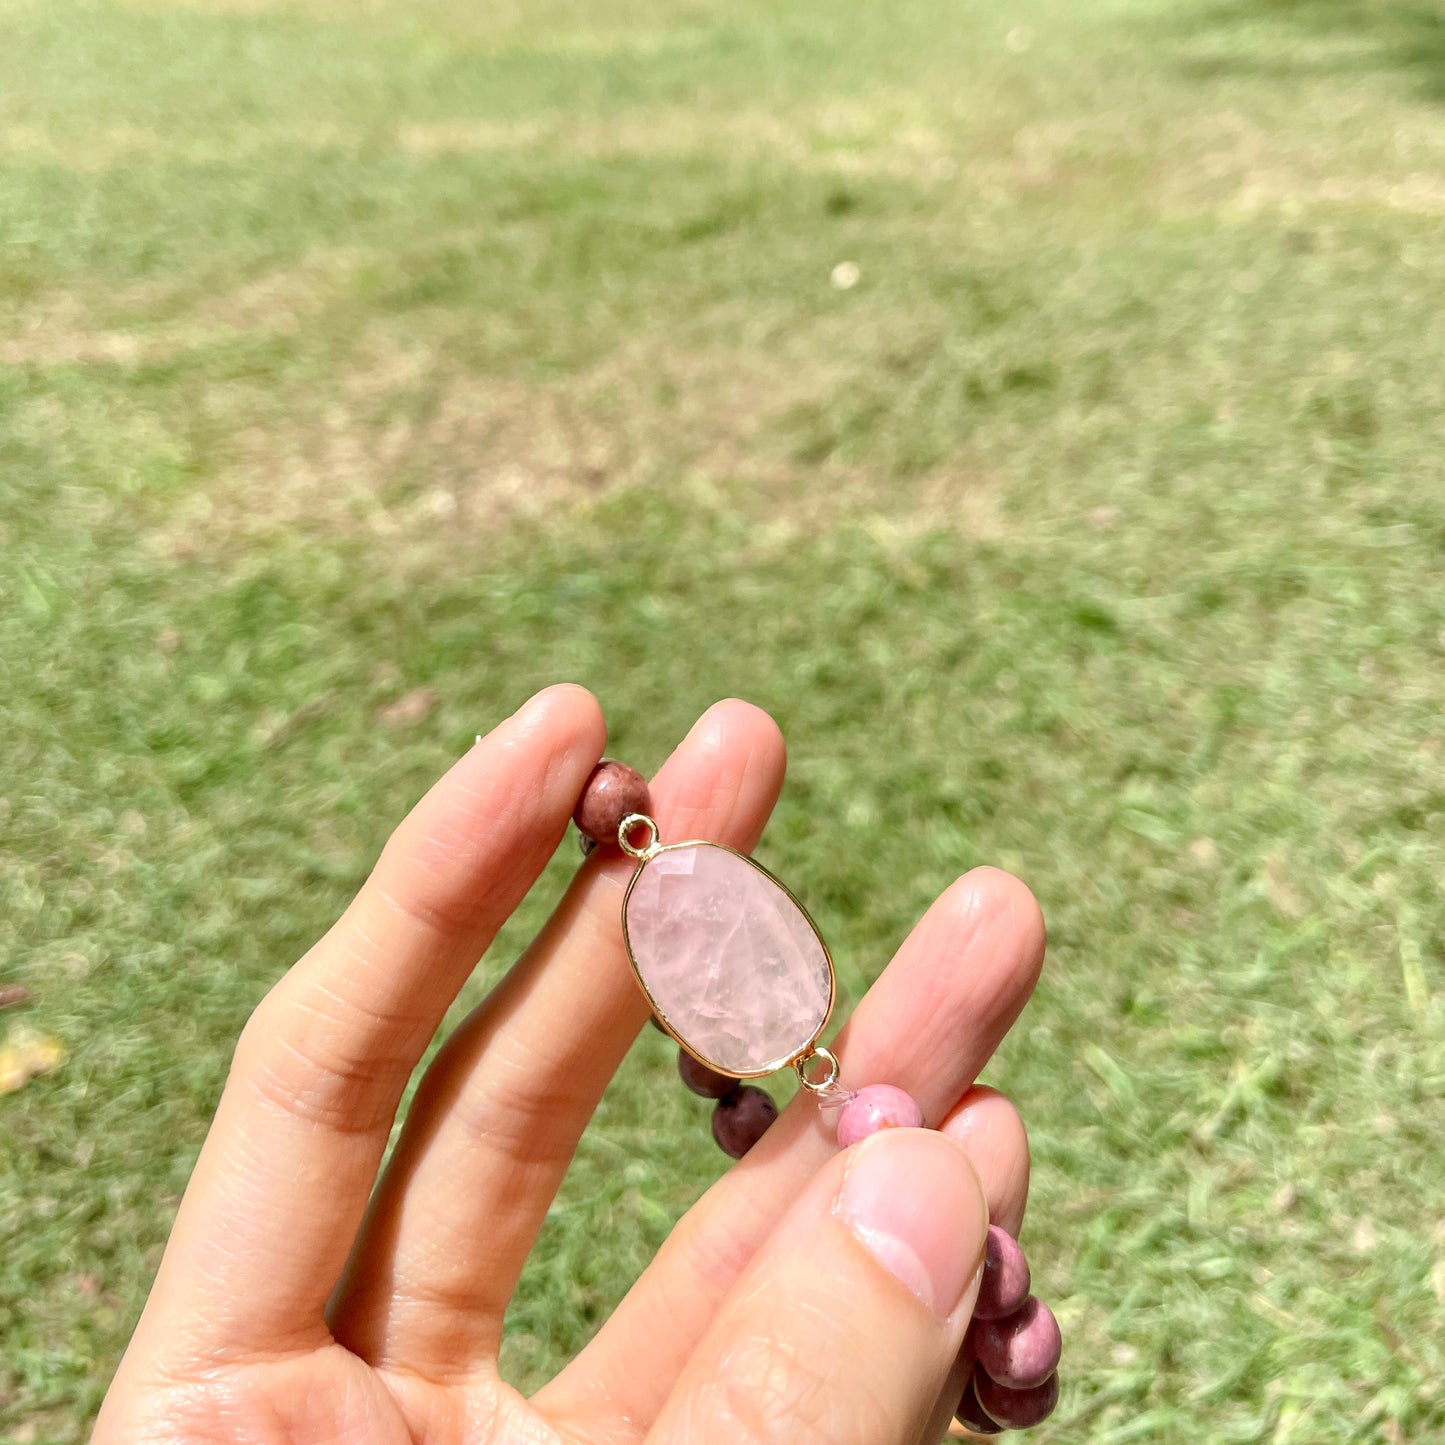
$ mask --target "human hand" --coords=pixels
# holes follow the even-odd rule
[[[523,957],[453,1035],[425,1074],[384,1177],[376,1177],[407,1080],[472,967],[552,855],[605,739],[599,706],[582,688],[550,687],[467,752],[393,834],[371,877],[333,929],[270,991],[247,1024],[143,1316],[98,1418],[94,1445],[284,1442],[288,1445],[622,1445],[626,1442],[820,1441],[833,1445],[912,1445],[941,1437],[968,1373],[960,1357],[988,1220],[1017,1233],[1028,1187],[1024,1128],[1007,1100],[973,1081],[1027,1000],[1042,961],[1043,925],[1031,894],[1007,874],[979,868],[948,888],[909,935],[833,1045],[848,1078],[907,1088],[940,1132],[892,1129],[839,1153],[828,1121],[805,1095],[689,1211],[611,1318],[572,1363],[530,1400],[500,1380],[497,1363],[505,1307],[596,1101],[648,1014],[623,954],[618,905],[632,862],[604,849],[589,859]],[[732,700],[705,713],[652,783],[654,810],[666,837],[705,837],[748,851],[759,837],[783,781],[784,744],[766,713]]]

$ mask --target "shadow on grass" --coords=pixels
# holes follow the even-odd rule
[[[1201,47],[1183,61],[1182,70],[1197,78],[1242,75],[1306,78],[1395,71],[1408,78],[1424,99],[1445,103],[1445,7],[1436,0],[1221,0],[1187,12],[1178,12],[1166,23],[1177,33],[1188,33]]]

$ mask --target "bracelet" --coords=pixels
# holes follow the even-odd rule
[[[819,1041],[832,1010],[837,984],[827,946],[801,903],[772,874],[744,854],[705,839],[664,844],[652,815],[647,781],[620,761],[604,760],[589,777],[574,814],[585,856],[598,847],[617,847],[638,864],[622,898],[622,930],[627,956],[652,1011],[653,1023],[679,1043],[678,1072],[689,1091],[713,1102],[711,1130],[717,1145],[733,1159],[742,1158],[763,1136],[779,1113],[767,1091],[747,1081],[786,1067],[835,1119],[838,1143],[844,1149],[883,1129],[926,1127],[920,1106],[904,1089],[880,1082],[854,1090],[841,1084],[839,1060]],[[1031,1272],[1016,1238],[991,1223],[977,1299],[963,1349],[975,1363],[954,1415],[974,1434],[990,1435],[1041,1423],[1058,1405],[1061,1334],[1054,1312],[1030,1293]]]

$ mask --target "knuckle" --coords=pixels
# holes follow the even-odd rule
[[[407,1071],[408,1057],[394,1048],[368,1046],[337,1021],[302,1007],[281,1008],[274,992],[257,1008],[243,1030],[232,1064],[231,1076],[263,1103],[301,1123],[339,1133],[368,1133],[388,1123],[395,1110],[394,1090],[387,1086]]]
[[[663,1247],[676,1257],[673,1273],[677,1279],[700,1281],[707,1290],[722,1296],[740,1277],[776,1221],[749,1195],[720,1197],[716,1195],[706,1198],[703,1207],[688,1211]]]

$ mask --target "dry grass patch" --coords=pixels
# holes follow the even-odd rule
[[[702,24],[713,18],[737,22],[741,11],[762,9],[761,0],[689,0],[662,19],[651,0],[494,0],[484,5],[459,5],[453,0],[187,0],[184,9],[221,16],[299,15],[320,22],[406,31],[423,29],[454,42],[469,43],[491,51],[533,46],[544,35],[550,49],[600,51],[626,46],[635,48],[681,24]],[[121,0],[128,8],[145,13],[166,13],[179,7],[164,0]]]
[[[714,113],[695,106],[647,107],[607,116],[581,116],[559,112],[510,121],[466,118],[404,124],[396,132],[395,143],[404,152],[423,156],[489,154],[518,150],[561,151],[579,158],[663,157],[673,159],[726,156],[730,161],[768,161],[815,173],[919,179],[950,178],[957,173],[962,142],[926,119],[908,97],[884,94],[865,103],[836,101],[787,113],[761,108]]]
[[[618,487],[652,484],[697,469],[719,476],[741,467],[766,421],[809,394],[807,382],[778,362],[764,363],[722,348],[688,353],[651,339],[627,344],[575,377],[543,384],[502,376],[458,375],[435,353],[374,327],[361,344],[334,400],[299,420],[247,427],[236,435],[235,462],[172,533],[168,544],[193,553],[232,535],[248,537],[299,527],[328,530],[492,532],[516,517],[536,517]]]
[[[0,334],[0,365],[47,368],[101,363],[127,365],[161,362],[237,335],[271,337],[297,334],[306,321],[317,316],[342,292],[364,260],[360,252],[320,248],[296,264],[264,274],[232,289],[199,299],[172,320],[121,327],[105,324],[104,315],[166,307],[176,288],[141,284],[97,302],[72,292],[48,293],[39,303],[26,307],[8,334]]]
[[[1417,124],[1399,127],[1383,149],[1362,112],[1359,129],[1371,142],[1351,151],[1307,139],[1231,109],[1193,117],[1188,127],[1177,129],[1170,148],[1171,164],[1158,173],[1156,183],[1164,194],[1190,208],[1219,207],[1250,213],[1279,212],[1287,215],[1319,207],[1344,207],[1430,216],[1445,213],[1445,182],[1440,174],[1445,158],[1438,133],[1426,132]],[[1319,129],[1326,129],[1325,117],[1319,118]]]
[[[820,402],[843,382],[828,364],[781,351],[745,353],[723,346],[685,350],[653,337],[629,342],[574,377],[548,382],[459,373],[436,352],[377,327],[369,331],[334,397],[308,414],[238,430],[231,465],[166,524],[156,540],[163,550],[182,555],[204,554],[286,531],[355,532],[403,540],[426,556],[479,536],[494,536],[514,521],[571,513],[618,489],[658,487],[684,489],[691,504],[737,509],[796,530],[820,533],[843,516],[870,518],[905,532],[944,525],[976,540],[1003,535],[1002,479],[956,463],[919,478],[884,477],[865,467],[799,463],[779,445],[774,426],[796,406]]]

